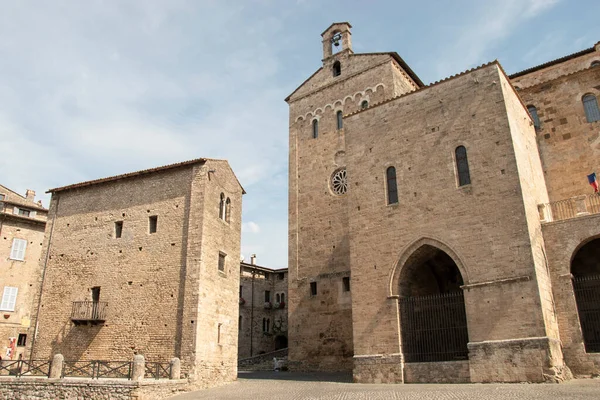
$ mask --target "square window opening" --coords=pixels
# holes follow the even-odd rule
[[[270,292],[271,291],[266,290],[265,293],[265,302],[267,303],[271,301]]]
[[[123,221],[116,221],[114,227],[114,232],[115,238],[120,238],[122,237]]]
[[[157,221],[158,217],[156,216],[150,216],[149,219],[149,233],[152,234],[157,232]]]
[[[26,346],[27,335],[25,334],[19,334],[18,337],[17,342],[17,346],[22,347]]]

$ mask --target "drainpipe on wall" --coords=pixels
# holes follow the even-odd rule
[[[250,328],[251,326],[250,335],[250,357],[254,356],[253,355],[253,333],[254,327],[253,323],[254,305],[254,282],[256,271],[257,270],[253,269],[252,272],[251,294],[251,315]]]

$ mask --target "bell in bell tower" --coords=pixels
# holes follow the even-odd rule
[[[323,61],[327,60],[330,56],[343,52],[347,52],[352,53],[351,32],[351,25],[347,22],[340,22],[338,23],[334,23],[321,34],[323,46]]]

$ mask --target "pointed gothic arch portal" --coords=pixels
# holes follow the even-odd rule
[[[571,264],[571,273],[573,277],[573,287],[585,349],[587,353],[600,353],[600,238],[595,238],[584,245],[574,254]]]
[[[399,302],[401,326],[402,350],[405,362],[430,362],[468,360],[468,336],[466,314],[463,292],[461,288],[464,283],[462,275],[454,260],[444,251],[430,244],[424,244],[415,250],[408,258],[402,267],[398,283]]]

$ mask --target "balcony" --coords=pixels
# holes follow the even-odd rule
[[[71,321],[76,325],[89,323],[93,324],[100,324],[104,322],[106,317],[106,310],[108,306],[108,302],[84,301],[77,301],[73,303],[71,317]]]
[[[600,214],[600,196],[597,192],[593,194],[583,195],[574,197],[549,203],[538,204],[538,209],[541,222],[544,223],[566,220],[583,216],[596,214]]]

